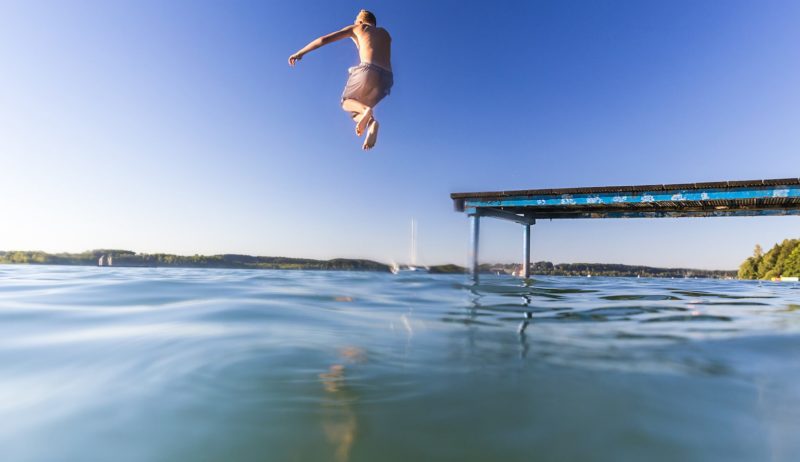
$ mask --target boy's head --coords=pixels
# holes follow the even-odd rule
[[[356,19],[355,23],[358,24],[364,23],[369,24],[375,26],[377,25],[376,17],[373,13],[367,10],[362,9],[359,13]]]

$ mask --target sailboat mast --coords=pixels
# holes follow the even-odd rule
[[[416,263],[417,255],[417,228],[415,219],[412,218],[411,223],[411,245],[410,266],[416,266],[417,262]]]

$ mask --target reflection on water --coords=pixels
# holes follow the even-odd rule
[[[0,420],[0,460],[134,460],[314,460],[350,461],[397,460],[800,460],[800,361],[800,289],[799,285],[730,281],[544,277],[526,281],[490,275],[474,286],[464,276],[270,271],[0,266]]]
[[[334,453],[336,461],[346,461],[350,459],[350,451],[357,435],[358,424],[356,414],[353,409],[357,402],[357,395],[348,388],[346,381],[346,364],[360,363],[366,361],[366,355],[363,350],[356,347],[349,346],[341,349],[341,362],[330,366],[328,372],[319,375],[325,390],[328,394],[329,399],[323,401],[323,427],[328,441],[334,445],[335,449]]]

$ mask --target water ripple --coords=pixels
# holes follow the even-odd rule
[[[800,415],[780,409],[800,409],[795,356],[800,349],[800,303],[797,286],[736,281],[538,277],[529,281],[490,275],[473,285],[463,276],[284,271],[0,266],[0,417],[15,426],[0,428],[0,460],[105,460],[124,453],[123,460],[253,460],[253,454],[269,454],[276,460],[327,460],[346,447],[363,460],[406,460],[417,457],[390,444],[399,436],[423,449],[428,437],[447,427],[460,443],[438,446],[444,455],[460,444],[472,449],[457,460],[500,458],[525,461],[530,434],[549,440],[573,441],[581,434],[599,434],[613,440],[610,430],[636,421],[655,426],[665,423],[708,435],[711,420],[726,408],[724,422],[734,421],[754,435],[752,414],[757,407],[768,424],[796,432]],[[705,450],[692,437],[681,434],[661,442],[670,454]],[[765,459],[756,444],[748,449],[752,461]],[[692,416],[685,403],[705,413]],[[722,431],[713,437],[732,443]],[[600,454],[613,452],[598,442]],[[379,450],[393,446],[398,455]],[[523,432],[519,443],[508,437]],[[625,409],[636,409],[626,421]]]

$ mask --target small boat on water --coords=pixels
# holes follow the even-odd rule
[[[796,276],[789,277],[785,276],[779,276],[781,277],[776,277],[772,278],[773,283],[774,282],[799,282],[800,278]]]

